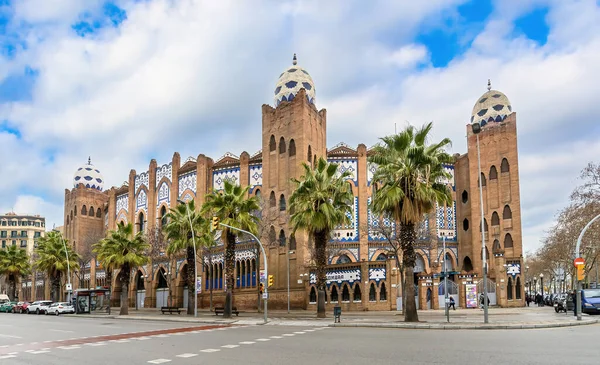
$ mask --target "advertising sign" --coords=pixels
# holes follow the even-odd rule
[[[266,281],[266,277],[265,272],[264,270],[260,270],[260,282],[264,284]]]
[[[466,298],[467,308],[476,308],[478,307],[477,286],[476,284],[466,284]]]
[[[202,277],[200,276],[198,276],[196,282],[196,293],[199,294],[201,293],[202,289]]]

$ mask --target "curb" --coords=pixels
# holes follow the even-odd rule
[[[554,328],[580,326],[600,323],[599,319],[562,323],[528,324],[495,324],[477,325],[462,323],[464,324],[450,324],[402,323],[387,324],[379,323],[338,323],[328,325],[331,327],[338,327],[355,328],[359,327],[368,328],[382,328],[405,329],[421,329],[444,330],[496,330],[500,329],[504,330],[511,329],[533,329]]]

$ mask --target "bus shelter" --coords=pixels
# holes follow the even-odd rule
[[[100,289],[87,289],[75,290],[73,298],[73,305],[74,305],[76,314],[104,313],[109,312],[110,304],[110,290],[105,288]]]

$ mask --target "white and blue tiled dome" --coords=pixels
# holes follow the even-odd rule
[[[474,105],[471,118],[471,123],[479,122],[482,127],[487,124],[492,122],[501,123],[506,117],[512,113],[512,107],[507,97],[504,93],[491,89],[491,83],[488,79],[488,91],[482,95]]]
[[[293,61],[293,65],[281,74],[278,81],[274,92],[275,96],[275,105],[278,106],[283,101],[292,101],[299,91],[303,88],[305,89],[307,98],[310,103],[315,104],[315,96],[316,96],[314,83],[308,72],[301,67],[297,65],[297,59],[294,53]]]
[[[73,183],[76,188],[79,184],[83,184],[86,188],[90,188],[102,191],[104,182],[103,177],[99,170],[95,166],[91,164],[91,158],[89,158],[87,164],[79,167],[74,176]]]

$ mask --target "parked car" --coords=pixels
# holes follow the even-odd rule
[[[600,314],[600,289],[584,289],[581,296],[582,298],[583,310],[581,312],[591,314]]]
[[[13,307],[18,303],[13,301],[14,302],[6,302],[1,305],[0,306],[0,312],[9,313],[13,311]]]
[[[26,313],[27,306],[28,307],[31,303],[26,301],[24,302],[20,302],[12,309],[14,309],[14,313]]]
[[[47,310],[49,305],[53,303],[53,302],[49,300],[44,300],[46,301],[37,301],[32,303],[28,306],[26,311],[28,314],[33,313],[38,314],[38,315],[43,313]]]
[[[10,300],[8,296],[9,295],[4,294],[0,294],[0,304],[4,304],[5,302],[9,302]]]
[[[61,314],[74,314],[75,312],[74,308],[72,304],[67,302],[56,302],[58,303],[53,303],[49,306],[48,307],[45,313],[48,315],[53,314],[57,316]]]

